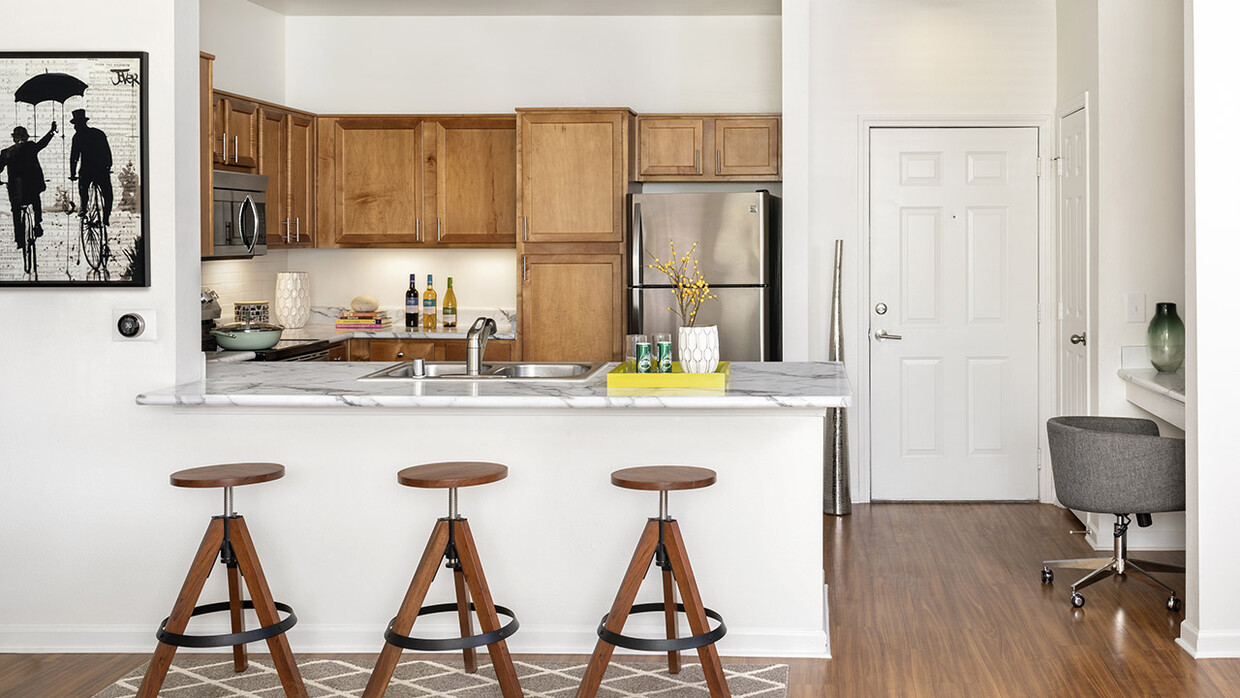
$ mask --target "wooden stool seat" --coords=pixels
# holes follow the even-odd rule
[[[280,463],[234,463],[197,467],[171,473],[170,481],[173,486],[188,488],[206,488],[239,486],[266,482],[283,478],[286,469]]]
[[[408,467],[398,472],[398,483],[405,486],[420,488],[456,488],[487,484],[507,478],[508,469],[505,465],[487,462],[438,462]]]
[[[611,473],[611,484],[627,489],[657,491],[699,489],[716,483],[716,473],[712,469],[689,466],[643,466],[621,469]]]

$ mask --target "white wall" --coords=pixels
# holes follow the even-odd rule
[[[1031,2],[995,2],[988,0],[964,0],[950,4],[903,0],[843,0],[827,3],[785,0],[784,11],[806,12],[810,22],[808,132],[809,164],[807,185],[785,174],[785,192],[804,191],[810,199],[804,249],[785,249],[785,258],[806,258],[808,354],[811,359],[826,359],[834,239],[844,239],[843,307],[847,361],[853,386],[868,385],[866,367],[868,313],[859,304],[865,297],[863,255],[868,233],[861,229],[859,119],[869,116],[929,117],[938,116],[1051,116],[1055,102],[1055,4],[1050,0]],[[854,499],[863,494],[868,472],[864,443],[857,430],[862,420],[854,419],[852,425]],[[855,410],[863,414],[869,407],[862,393]],[[785,111],[786,123],[794,123],[795,116]]]
[[[1197,310],[1187,318],[1188,339],[1187,384],[1189,527],[1189,594],[1185,621],[1181,627],[1182,643],[1198,657],[1240,656],[1240,605],[1237,601],[1235,580],[1240,577],[1240,539],[1235,536],[1235,494],[1240,491],[1240,468],[1236,467],[1235,395],[1240,389],[1240,372],[1236,368],[1234,348],[1240,344],[1240,327],[1235,320],[1235,260],[1240,258],[1240,239],[1234,205],[1240,174],[1234,165],[1240,157],[1240,138],[1234,126],[1240,110],[1240,98],[1235,89],[1235,66],[1240,64],[1240,48],[1233,29],[1240,24],[1240,9],[1233,3],[1189,2],[1186,14],[1187,73],[1190,100],[1185,108],[1190,149],[1186,159],[1188,300]]]
[[[213,86],[218,89],[280,104],[285,103],[285,19],[283,15],[244,0],[201,0],[200,49],[215,56],[213,67]]]

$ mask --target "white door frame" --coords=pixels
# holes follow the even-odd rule
[[[851,330],[857,340],[853,419],[857,431],[855,443],[856,483],[854,502],[869,502],[872,493],[871,414],[869,340],[870,298],[870,186],[870,130],[876,128],[949,128],[1023,127],[1037,129],[1038,146],[1038,308],[1038,413],[1039,423],[1038,476],[1040,501],[1053,502],[1053,488],[1045,444],[1045,430],[1040,427],[1049,418],[1057,403],[1058,378],[1054,352],[1057,328],[1055,268],[1056,253],[1054,202],[1055,190],[1051,168],[1054,142],[1054,118],[1048,115],[973,116],[879,116],[863,115],[858,118],[859,186],[859,230],[855,272],[858,282],[859,300]]]

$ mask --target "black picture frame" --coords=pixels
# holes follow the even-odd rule
[[[148,179],[148,54],[144,52],[102,51],[0,51],[0,131],[4,142],[0,150],[0,229],[0,287],[147,287],[151,286]],[[12,106],[6,115],[5,97],[12,97]],[[57,130],[49,136],[51,121],[57,122]]]

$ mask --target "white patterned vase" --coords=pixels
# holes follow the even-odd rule
[[[275,322],[289,329],[301,328],[305,325],[310,313],[310,306],[308,272],[280,272],[276,274],[275,301],[272,308]]]
[[[679,360],[683,373],[710,373],[715,371],[719,362],[719,343],[717,325],[698,327],[680,327],[678,336],[679,342]]]

